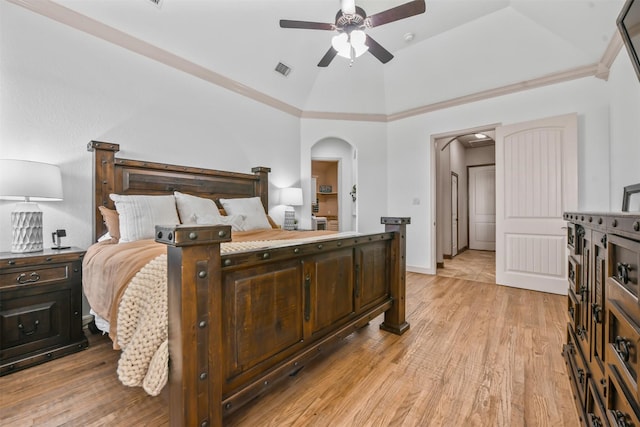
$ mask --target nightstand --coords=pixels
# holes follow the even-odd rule
[[[63,250],[44,249],[44,251],[22,254],[0,252],[0,376],[76,352],[86,348],[88,343],[82,328],[82,261],[85,251],[77,247]]]

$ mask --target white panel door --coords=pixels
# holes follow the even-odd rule
[[[577,115],[571,114],[501,127],[496,128],[496,283],[504,285],[566,295],[567,290],[566,273],[566,242],[562,215],[564,211],[577,210]]]
[[[495,251],[496,247],[496,212],[495,165],[469,167],[469,248],[477,250],[486,250]]]

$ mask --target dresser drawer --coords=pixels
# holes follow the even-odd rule
[[[582,300],[583,293],[581,287],[582,286],[581,279],[581,272],[582,268],[579,262],[575,257],[570,255],[567,259],[568,259],[567,272],[567,276],[569,284],[570,289],[575,293],[576,297]]]
[[[580,225],[572,223],[567,223],[567,247],[569,250],[571,255],[575,256],[582,254],[583,241],[582,238],[584,235],[584,228]]]
[[[567,312],[568,316],[574,333],[577,333],[581,328],[581,317],[582,303],[570,288],[568,292],[567,305],[568,303]]]
[[[592,378],[589,378],[587,382],[586,411],[586,424],[591,427],[607,427],[610,425],[608,421],[605,407],[597,390],[595,383]]]
[[[614,367],[621,377],[622,381],[633,394],[638,396],[638,391],[637,378],[639,367],[638,349],[640,344],[640,328],[637,323],[633,320],[615,300],[608,301],[608,316],[607,320],[608,328],[607,340],[606,359],[609,365]]]
[[[580,408],[585,408],[588,374],[587,364],[580,346],[577,341],[572,329],[570,325],[568,325],[567,343],[564,347],[564,355],[567,366],[567,368],[574,391],[574,397],[577,403]]]
[[[606,413],[610,423],[613,426],[619,426],[640,427],[640,424],[637,412],[638,408],[634,401],[633,395],[629,391],[621,380],[620,374],[614,365],[609,365],[608,373],[608,393],[606,401]]]
[[[73,270],[73,263],[64,263],[62,264],[40,265],[33,267],[25,267],[3,270],[0,274],[0,289],[4,289],[24,286],[45,285],[53,283],[66,281],[71,277]]]
[[[639,296],[638,281],[638,269],[640,265],[640,242],[614,235],[608,235],[608,252],[609,264],[608,275],[614,280],[630,292],[637,305]]]
[[[19,296],[9,292],[2,294],[2,303],[0,309],[0,360],[4,361],[11,358],[61,344],[70,340],[70,318],[68,314],[70,310],[71,290],[63,287],[62,289],[54,289],[48,288],[46,292],[38,293],[28,296]]]

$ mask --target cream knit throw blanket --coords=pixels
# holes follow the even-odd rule
[[[124,293],[119,306],[117,324],[117,331],[118,343],[122,350],[117,369],[119,379],[125,386],[142,386],[147,393],[154,396],[158,395],[168,380],[168,351],[167,266],[167,255],[163,254],[152,260],[134,276]]]

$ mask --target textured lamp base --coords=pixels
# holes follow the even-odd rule
[[[13,230],[11,252],[16,253],[25,253],[43,251],[42,213],[37,204],[32,202],[26,203],[19,203],[16,208],[11,214],[12,230]]]
[[[295,211],[293,210],[285,210],[284,215],[285,213],[284,220],[283,229],[286,230],[294,230],[295,228]]]

